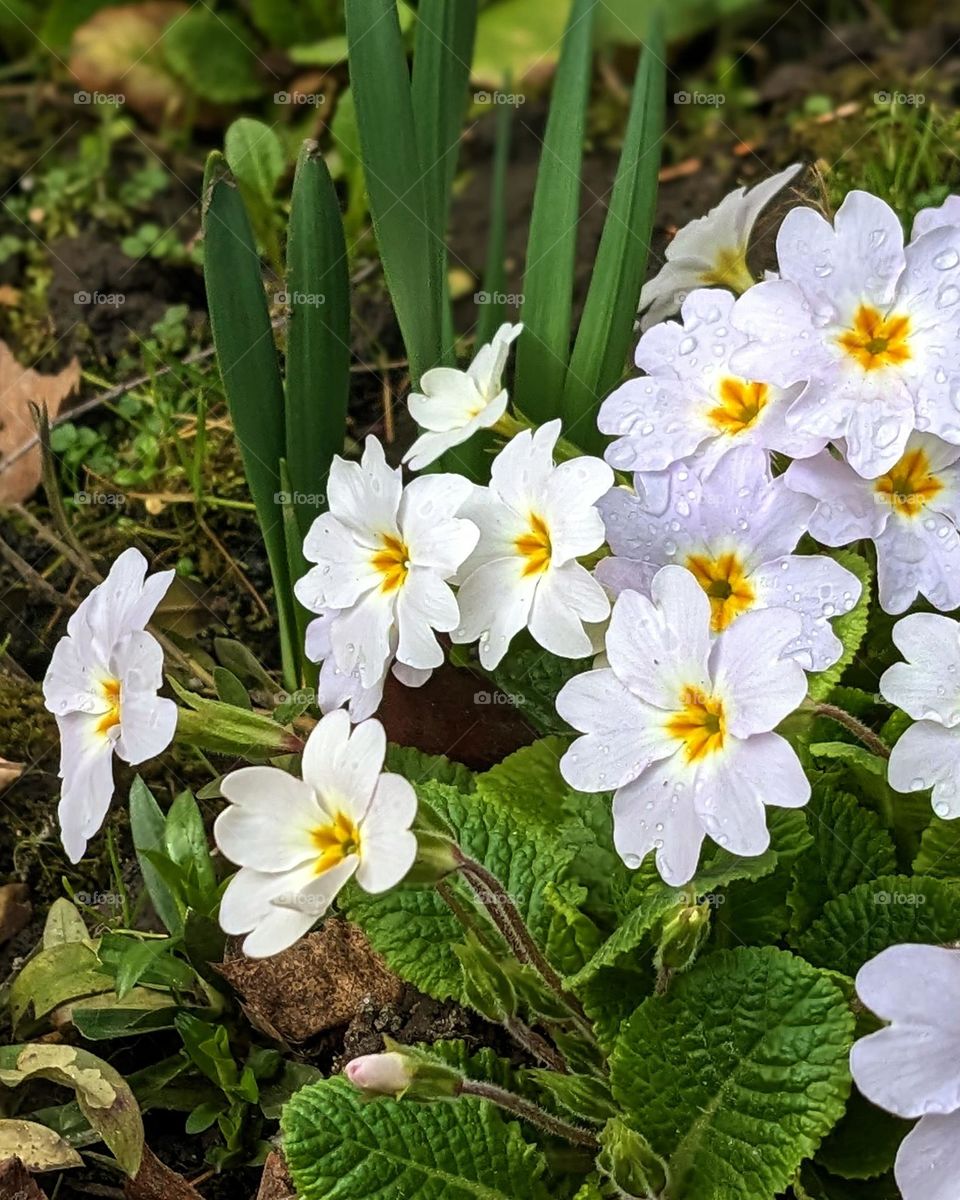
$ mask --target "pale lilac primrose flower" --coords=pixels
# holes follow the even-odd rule
[[[957,1200],[960,1177],[960,950],[919,944],[900,944],[885,949],[859,969],[855,982],[860,1001],[889,1025],[857,1041],[851,1049],[850,1066],[855,1085],[866,1098],[878,1106],[903,1118],[921,1118],[899,1146],[893,1171],[903,1200]]]
[[[777,237],[780,278],[753,287],[737,308],[737,322],[754,340],[734,355],[732,365],[745,376],[788,387],[800,382],[807,384],[788,412],[787,424],[807,435],[846,440],[848,461],[860,475],[872,479],[889,471],[903,455],[909,435],[916,427],[960,444],[960,227],[941,225],[904,247],[900,221],[888,204],[866,192],[850,191],[831,224],[811,208],[795,208],[784,220]]]
[[[772,478],[765,453],[753,445],[730,450],[709,473],[700,476],[681,462],[656,478],[656,499],[642,498],[617,487],[599,502],[612,555],[600,561],[596,570],[597,578],[616,594],[627,588],[649,596],[653,578],[663,565],[674,563],[688,568],[710,599],[712,632],[720,633],[749,611],[783,607],[794,610],[802,620],[799,635],[785,652],[807,670],[821,672],[840,658],[843,646],[831,628],[830,619],[850,610],[858,601],[862,587],[857,577],[828,556],[791,553],[806,531],[816,502],[787,488],[782,477]],[[644,491],[645,476],[637,476],[638,490]]]
[[[461,476],[445,474],[422,475],[403,488],[400,469],[390,469],[378,439],[369,436],[359,465],[335,456],[328,481],[329,511],[316,518],[304,542],[304,557],[317,564],[294,586],[298,600],[309,610],[326,618],[327,624],[313,634],[312,654],[328,640],[335,668],[347,676],[357,673],[361,690],[382,689],[383,679],[394,657],[394,672],[406,683],[422,683],[444,659],[435,632],[450,632],[460,620],[456,600],[448,583],[478,542],[477,526],[457,515],[473,487]],[[356,685],[344,682],[347,693],[352,694]],[[371,711],[365,699],[361,711]]]
[[[931,789],[934,812],[943,819],[960,818],[960,624],[947,616],[918,612],[904,617],[893,628],[892,639],[907,661],[890,666],[880,679],[880,691],[884,698],[904,711],[916,721],[901,736],[891,752],[888,767],[888,780],[894,789],[903,793]]]
[[[134,766],[156,756],[171,743],[177,725],[176,703],[156,695],[163,681],[163,650],[145,627],[169,587],[175,573],[171,569],[145,578],[147,563],[140,551],[130,547],[117,558],[105,580],[94,588],[69,619],[67,633],[56,645],[43,685],[46,708],[56,717],[61,741],[60,777],[62,782],[58,812],[63,845],[71,862],[78,862],[106,816],[113,794],[113,754]]]
[[[949,611],[960,605],[960,537],[957,526],[960,511],[960,448],[927,434],[913,433],[900,458],[882,477],[864,480],[846,461],[826,451],[810,459],[793,463],[783,476],[789,488],[814,498],[818,503],[810,519],[810,534],[824,545],[841,546],[861,538],[871,538],[876,546],[879,601],[884,611],[895,615],[906,610],[920,593],[936,608]]]
[[[485,669],[494,669],[502,659],[514,635],[526,626],[538,644],[560,657],[579,658],[590,654],[595,647],[583,624],[603,621],[609,613],[609,602],[601,586],[577,560],[596,551],[603,543],[605,530],[595,502],[613,485],[613,471],[599,459],[583,456],[554,465],[552,454],[560,432],[560,420],[551,421],[534,431],[524,430],[508,443],[493,462],[489,488],[477,488],[463,510],[481,531],[476,549],[458,573],[460,620],[452,634],[453,643],[464,644],[479,640],[479,658]]]
[[[228,774],[221,782],[221,794],[231,803],[215,821],[214,836],[221,853],[241,868],[229,883],[220,906],[220,924],[229,935],[247,935],[242,948],[249,957],[267,957],[290,947],[325,913],[348,880],[354,877],[361,889],[376,895],[394,886],[408,873],[416,857],[417,841],[410,829],[418,805],[412,785],[400,775],[382,772],[387,739],[381,724],[372,719],[352,728],[348,714],[341,709],[325,715],[310,734],[302,755],[302,779],[270,766],[250,766]]]
[[[801,633],[800,615],[782,608],[751,611],[713,639],[709,599],[693,575],[681,566],[667,566],[654,577],[650,599],[628,590],[616,600],[606,638],[607,668],[594,669],[569,680],[557,697],[558,714],[582,734],[561,759],[561,772],[571,787],[588,792],[614,791],[614,845],[626,865],[635,869],[652,849],[664,881],[679,887],[694,876],[705,835],[736,855],[755,856],[769,846],[765,804],[798,808],[808,801],[811,789],[795,752],[773,729],[802,702],[807,690],[805,673],[785,652]]]
[[[505,414],[509,394],[501,383],[511,344],[522,331],[523,325],[504,324],[496,332],[491,343],[482,347],[466,371],[439,366],[426,372],[420,380],[421,393],[414,392],[407,398],[410,415],[424,431],[405,454],[403,461],[416,471],[433,462],[448,450],[467,441],[478,430],[495,426]]]
[[[708,467],[732,447],[749,444],[803,458],[824,448],[827,440],[788,428],[785,413],[803,385],[787,390],[741,377],[731,367],[731,357],[749,341],[748,335],[734,326],[737,305],[743,302],[722,289],[697,289],[682,302],[680,322],[668,321],[652,327],[639,339],[635,362],[647,375],[626,381],[603,402],[597,418],[600,432],[618,436],[603,455],[614,468],[644,472],[659,471],[694,455],[697,467]]]
[[[664,264],[656,276],[644,285],[639,300],[639,311],[647,310],[641,320],[641,328],[647,329],[677,310],[685,295],[697,288],[719,286],[741,293],[756,283],[747,265],[746,256],[751,234],[759,214],[774,196],[794,178],[801,169],[801,164],[794,164],[748,190],[742,187],[730,193],[703,217],[694,220],[680,230],[666,248]]]

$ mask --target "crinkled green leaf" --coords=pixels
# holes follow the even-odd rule
[[[516,1122],[506,1122],[491,1105],[474,1100],[424,1105],[403,1104],[388,1099],[366,1104],[346,1080],[338,1077],[309,1086],[298,1092],[284,1110],[282,1124],[284,1152],[298,1195],[304,1200],[442,1200],[546,1200],[550,1196],[542,1180],[546,1164],[540,1151],[525,1141]]]
[[[812,699],[819,701],[825,700],[854,659],[867,631],[870,608],[870,601],[873,572],[869,564],[863,556],[849,549],[833,550],[830,556],[859,579],[862,587],[860,598],[852,609],[831,621],[832,630],[842,643],[843,651],[837,662],[824,671],[809,675],[809,693]]]
[[[387,748],[384,770],[403,775],[415,786],[430,781],[448,784],[464,792],[472,792],[475,786],[475,775],[467,767],[444,756],[428,754],[412,747],[400,746],[390,743]]]
[[[934,815],[930,823],[921,836],[920,848],[913,863],[913,868],[916,873],[943,879],[960,880],[960,821],[949,821]]]
[[[829,779],[815,785],[805,813],[814,844],[793,864],[793,884],[787,901],[792,911],[791,928],[794,937],[808,927],[829,900],[850,890],[859,883],[895,872],[897,866],[895,848],[891,837],[874,812],[861,806],[854,796],[835,787]]]
[[[855,1025],[842,993],[824,975],[790,953],[770,948],[744,948],[707,955],[687,974],[675,978],[667,995],[646,999],[627,1024],[611,1058],[614,1098],[623,1106],[632,1126],[643,1131],[653,1148],[666,1162],[671,1180],[662,1200],[715,1200],[719,1197],[767,1198],[786,1188],[798,1167],[842,1114],[849,1085],[848,1056]]]
[[[902,943],[942,943],[960,939],[960,887],[948,882],[923,876],[890,875],[860,884],[847,893],[827,902],[822,914],[796,942],[798,950],[814,964],[853,976],[864,963],[889,946]]]
[[[892,1170],[899,1145],[914,1123],[898,1117],[874,1106],[854,1088],[843,1117],[818,1150],[816,1160],[821,1163],[832,1173],[847,1179],[871,1179]]]

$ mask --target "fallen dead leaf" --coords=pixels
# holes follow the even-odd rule
[[[279,1152],[273,1151],[266,1158],[256,1200],[297,1200],[296,1191],[282,1156]]]
[[[0,285],[0,306],[13,308],[18,306],[21,296],[20,290],[8,284]]]
[[[399,1000],[404,984],[391,973],[358,927],[339,919],[328,919],[321,928],[274,957],[259,960],[238,956],[216,967],[241,996],[250,1018],[276,1031],[285,1041],[301,1042],[352,1019],[368,996],[382,1006]]]
[[[200,1194],[184,1177],[161,1162],[148,1147],[144,1146],[140,1167],[135,1177],[126,1180],[124,1186],[124,1195],[127,1200],[202,1200]]]
[[[0,885],[0,944],[10,940],[25,927],[32,914],[32,906],[29,899],[29,890],[26,884],[17,882]]]
[[[17,780],[23,775],[25,768],[25,764],[21,763],[14,763],[0,757],[0,793]]]
[[[50,419],[54,419],[66,399],[78,389],[80,381],[80,363],[75,357],[62,371],[55,374],[43,374],[19,363],[4,341],[0,341],[0,504],[21,502],[29,497],[39,484],[41,476],[40,446],[35,446],[7,466],[5,461],[34,436],[35,430],[29,406],[30,401],[46,406]]]

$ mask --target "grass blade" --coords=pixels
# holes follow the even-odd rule
[[[501,104],[497,110],[490,206],[490,227],[482,293],[487,299],[478,316],[476,340],[478,347],[489,342],[505,316],[505,303],[501,300],[495,303],[493,298],[503,296],[506,286],[505,258],[506,218],[506,182],[512,131],[513,105]],[[509,92],[512,85],[508,78],[504,83],[504,91]]]
[[[665,52],[660,22],[652,28],[637,70],[625,139],[581,322],[565,383],[562,410],[566,434],[589,451],[601,451],[605,440],[596,428],[596,413],[602,399],[622,378],[633,333],[638,301],[644,279],[655,210],[665,107]]]
[[[293,187],[287,251],[287,290],[290,313],[286,363],[285,454],[301,538],[305,536],[313,519],[325,508],[326,483],[332,456],[343,451],[350,384],[350,302],[346,244],[336,192],[325,163],[314,142],[306,142],[299,157]]]
[[[553,87],[550,109],[538,172],[527,251],[523,311],[524,333],[518,342],[515,398],[518,408],[530,418],[540,423],[558,415],[570,351],[570,332],[577,229],[580,206],[582,156],[592,57],[592,36],[597,0],[574,0]]]
[[[276,350],[261,275],[260,263],[242,198],[221,154],[215,153],[208,158],[203,191],[204,274],[213,336],[220,370],[249,487],[264,540],[274,585],[284,674],[289,686],[295,688],[298,677],[299,648],[296,644],[292,590],[288,570],[281,509],[276,497],[281,489],[279,462],[284,453],[284,396]]]
[[[407,61],[396,8],[396,0],[346,0],[346,20],[351,85],[354,95],[370,209],[388,288],[394,304],[409,359],[412,385],[416,386],[422,373],[440,361],[444,249],[427,224],[427,192],[422,175]]]

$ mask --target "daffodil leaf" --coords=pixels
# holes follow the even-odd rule
[[[874,812],[861,806],[853,795],[839,789],[827,778],[813,788],[811,799],[804,811],[814,844],[796,860],[793,867],[793,884],[787,900],[791,910],[791,934],[795,937],[808,927],[830,899],[847,892],[859,883],[896,872],[896,853],[893,840]]]
[[[476,1100],[461,1100],[454,1104],[416,1105],[388,1100],[366,1103],[347,1081],[340,1077],[321,1081],[298,1092],[284,1110],[282,1122],[284,1152],[298,1195],[304,1200],[361,1200],[374,1195],[403,1195],[406,1200],[440,1200],[547,1200],[549,1193],[542,1179],[547,1165],[541,1151],[524,1141],[519,1123],[504,1120],[493,1106]]]
[[[665,1161],[669,1180],[662,1200],[714,1200],[719,1196],[769,1197],[787,1188],[797,1169],[842,1114],[849,1086],[848,1055],[854,1032],[854,1021],[841,991],[820,972],[789,953],[768,947],[717,952],[704,958],[690,972],[674,979],[668,994],[645,999],[627,1024],[612,1055],[612,1090],[633,1128],[642,1129],[654,1151]]]
[[[945,943],[960,939],[960,887],[949,882],[922,876],[887,875],[858,885],[850,891],[827,902],[821,915],[796,942],[797,948],[812,963],[853,976],[865,962],[889,946],[902,943]]]
[[[873,571],[866,559],[852,550],[835,550],[830,555],[842,566],[853,573],[860,581],[862,589],[859,599],[852,609],[831,621],[833,631],[842,643],[843,650],[839,660],[826,670],[809,676],[809,693],[812,699],[819,701],[826,699],[856,656],[867,632]]]

